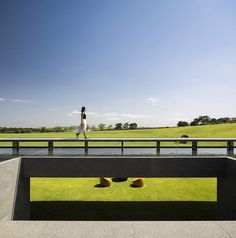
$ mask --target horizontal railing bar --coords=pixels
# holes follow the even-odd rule
[[[122,146],[124,147],[120,146],[88,146],[89,149],[101,149],[99,148],[106,149],[106,148],[109,149],[109,148],[114,149],[112,148],[117,149],[115,148],[120,149],[122,148],[127,149],[131,148],[134,149],[142,149],[149,148],[156,149],[156,146]],[[175,149],[176,148],[186,149],[190,149],[193,147],[189,146],[160,146],[160,148],[171,148]],[[227,146],[198,146],[198,148],[217,148],[227,149]],[[79,147],[73,146],[69,147],[65,146],[54,146],[54,148],[85,148],[83,147]],[[236,148],[236,147],[232,147],[232,148]]]
[[[219,142],[236,141],[236,138],[122,138],[124,139],[118,138],[96,138],[84,139],[80,139],[54,138],[0,138],[0,142],[11,142],[15,141],[22,142],[51,142],[49,141],[56,142],[87,142],[85,141],[92,142],[142,142],[155,142],[159,141],[164,142],[188,141],[190,142],[194,141],[203,142]]]
[[[48,146],[20,146],[17,148],[24,149],[48,149]],[[61,147],[55,146],[52,148],[79,148],[84,149],[84,146],[79,146],[81,147],[77,146],[63,146]],[[11,149],[14,147],[10,146],[0,146],[0,149]]]
[[[115,149],[122,149],[122,146],[88,146],[88,148],[93,148],[97,149],[101,148],[104,149],[108,148]],[[203,148],[210,149],[227,149],[227,146],[199,146],[196,148],[205,149]],[[19,148],[26,149],[46,149],[49,147],[47,146],[19,146]],[[192,148],[192,146],[162,146],[161,144],[160,148],[178,148],[185,149]],[[138,148],[142,149],[149,148],[156,148],[156,146],[123,146],[123,147],[124,148]],[[53,146],[53,148],[61,148],[59,149],[68,148],[84,148],[84,146]],[[12,149],[12,146],[0,146],[0,149]],[[236,148],[236,146],[231,147],[234,148]]]
[[[120,149],[123,147],[119,146],[88,146],[89,149]],[[137,149],[142,149],[149,148],[156,149],[156,146],[123,146],[124,149],[130,149],[128,148]],[[49,147],[47,146],[19,146],[20,149],[46,149]],[[57,149],[61,149],[66,148],[64,149],[75,148],[84,149],[84,146],[55,146],[52,148]],[[171,148],[175,149],[176,148],[185,149],[190,149],[193,147],[189,146],[160,146],[160,148]],[[225,146],[198,146],[198,149],[204,148],[221,149],[227,149],[227,147]],[[12,146],[0,146],[0,149],[12,149]],[[236,146],[235,146],[231,148],[236,148]]]

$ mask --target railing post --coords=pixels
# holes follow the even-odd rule
[[[121,144],[121,153],[123,156],[124,148],[124,143],[122,139]]]
[[[192,142],[192,155],[195,156],[197,155],[197,142],[198,141],[194,140]]]
[[[13,155],[19,155],[19,141],[12,141],[12,144],[13,148],[12,146],[13,150]]]
[[[159,155],[160,155],[160,141],[156,141],[156,154]]]
[[[86,138],[85,143],[85,155],[88,155],[88,140]]]
[[[233,156],[234,152],[234,141],[230,140],[228,140],[227,143],[227,155],[229,156]]]
[[[53,155],[53,141],[48,141],[48,155],[51,155],[49,156]]]

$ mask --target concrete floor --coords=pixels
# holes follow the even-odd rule
[[[59,237],[74,238],[82,237],[95,238],[102,238],[106,237],[119,238],[117,237],[124,238],[128,237],[137,238],[145,237],[156,238],[154,237],[168,238],[172,237],[179,238],[232,238],[236,237],[236,221],[168,221],[155,221],[151,222],[141,221],[135,222],[129,221],[109,222],[101,221],[97,222],[93,221],[52,221],[48,222],[44,221],[2,221],[0,224],[0,238],[52,238]]]

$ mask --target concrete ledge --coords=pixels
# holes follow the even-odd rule
[[[0,163],[0,220],[10,220],[12,216],[12,212],[17,181],[18,170],[20,159],[21,158],[16,158],[10,160],[4,161]]]
[[[137,222],[128,221],[114,222],[101,221],[101,222],[94,221],[88,222],[89,221],[62,222],[64,221],[57,222],[53,221],[47,222],[32,222],[22,221],[20,222],[12,221],[0,222],[0,237],[3,238],[47,238],[62,237],[71,238],[84,237],[93,238],[120,237],[124,238],[129,237],[135,238],[148,237],[153,238],[157,237],[166,238],[190,238],[232,238],[236,237],[236,221],[216,221],[218,222],[210,221],[183,221],[178,222],[174,221],[165,222],[159,221],[147,222],[143,221]]]

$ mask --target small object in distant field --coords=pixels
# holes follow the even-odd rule
[[[100,185],[103,187],[107,187],[111,186],[112,182],[112,180],[108,178],[101,177],[100,180]]]
[[[115,182],[123,182],[128,180],[128,178],[112,178],[112,181]]]
[[[134,180],[133,179],[131,186],[134,187],[143,187],[144,185],[144,178],[139,178]]]
[[[189,138],[189,136],[187,135],[182,135],[181,138]],[[180,142],[180,143],[185,144],[188,142],[184,140],[183,140],[181,141]]]

